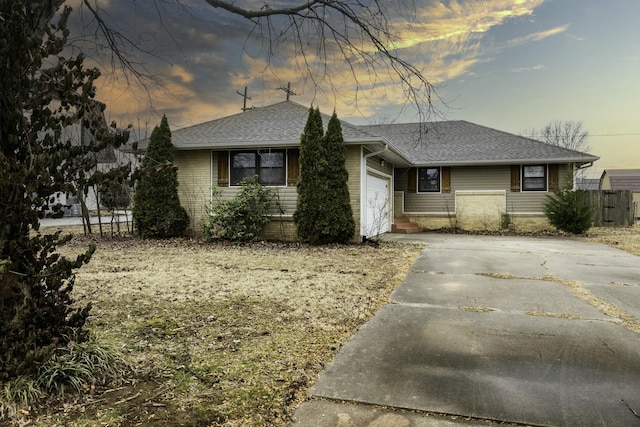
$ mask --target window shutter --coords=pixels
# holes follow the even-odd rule
[[[300,171],[299,164],[299,149],[288,149],[287,152],[287,186],[295,186],[298,184]]]
[[[441,187],[442,185],[441,191],[444,193],[450,193],[451,191],[451,168],[449,167],[444,167],[441,169],[442,173],[442,182]]]
[[[218,187],[229,187],[229,152],[225,151],[216,152],[218,160]]]
[[[559,185],[559,165],[557,164],[550,164],[552,165],[548,165],[548,173],[549,191],[556,191]]]
[[[417,168],[413,167],[409,169],[408,174],[408,192],[412,193],[416,193],[417,191]]]
[[[520,192],[520,179],[521,169],[519,165],[515,165],[511,166],[511,191],[514,192]]]

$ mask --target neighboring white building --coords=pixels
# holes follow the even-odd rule
[[[130,163],[132,168],[137,167],[137,159],[135,155],[121,151],[110,146],[95,154],[97,158],[97,164],[96,171],[107,172],[113,169]],[[91,144],[95,141],[94,137],[88,129],[82,125],[81,120],[75,123],[66,127],[63,131],[62,138],[71,140],[73,145],[80,145],[87,146]],[[57,193],[49,198],[50,206],[58,204],[63,205],[66,216],[81,216],[81,209],[80,202],[75,195],[68,193]],[[88,190],[87,194],[85,197],[85,203],[89,211],[94,211],[98,209],[98,196],[96,188],[92,186]],[[107,123],[104,114],[105,104],[97,102],[96,107],[96,112],[100,117],[106,129]]]

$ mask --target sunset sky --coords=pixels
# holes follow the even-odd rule
[[[640,168],[640,8],[638,0],[494,0],[451,1],[416,0],[415,20],[410,22],[392,8],[393,29],[400,38],[396,45],[399,55],[416,65],[435,86],[440,100],[435,105],[445,120],[464,120],[514,133],[524,133],[532,129],[539,129],[552,120],[579,120],[590,134],[591,153],[601,157],[588,174],[597,179],[604,168]],[[106,102],[108,118],[122,124],[131,123],[143,132],[159,123],[161,115],[166,113],[171,127],[175,129],[240,112],[242,97],[236,93],[248,86],[249,106],[263,106],[284,100],[286,94],[277,88],[289,84],[296,93],[291,99],[304,105],[319,105],[323,112],[330,113],[335,108],[340,118],[357,124],[416,121],[417,117],[412,107],[402,109],[402,93],[384,70],[378,70],[376,84],[382,91],[366,92],[371,77],[361,76],[358,104],[353,103],[356,83],[346,71],[343,58],[328,58],[324,61],[330,70],[333,87],[328,87],[326,78],[317,86],[304,77],[287,39],[270,58],[260,35],[249,21],[210,6],[203,0],[181,0],[181,6],[166,0],[99,0],[98,4],[106,21],[146,52],[134,51],[135,59],[155,76],[160,85],[144,88],[131,79],[127,82],[117,68],[112,73],[109,56],[103,56],[101,66],[105,71],[98,90],[98,98]],[[88,11],[77,8],[87,33],[93,26]],[[258,4],[257,9],[264,3],[246,0],[237,4]]]

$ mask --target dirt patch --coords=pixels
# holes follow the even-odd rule
[[[308,398],[306,391],[345,341],[388,300],[388,295],[404,278],[424,246],[385,242],[378,247],[363,245],[344,245],[317,247],[299,244],[260,243],[244,246],[220,243],[206,244],[194,240],[141,241],[136,239],[96,240],[98,249],[90,263],[78,271],[74,295],[79,304],[93,303],[90,328],[117,341],[134,370],[126,385],[108,390],[92,390],[82,397],[56,405],[30,421],[33,426],[117,426],[286,425],[298,404]],[[90,239],[78,237],[61,249],[65,255],[74,255],[85,250]]]

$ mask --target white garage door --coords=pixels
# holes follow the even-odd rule
[[[366,237],[372,237],[389,231],[389,212],[390,208],[389,197],[389,179],[379,177],[368,173],[367,178],[366,205],[366,217],[364,233]]]

